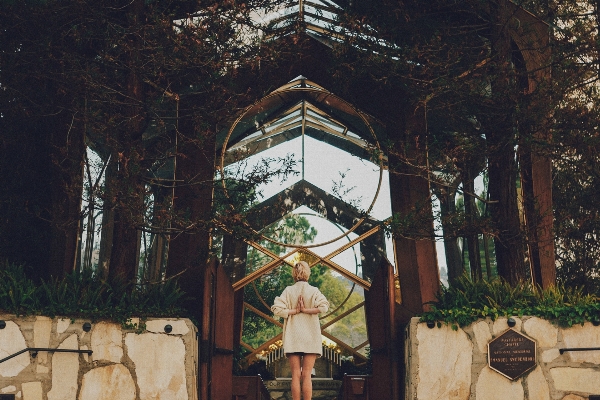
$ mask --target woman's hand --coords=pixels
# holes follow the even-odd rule
[[[317,308],[307,308],[304,302],[304,300],[302,296],[299,296],[298,303],[300,312],[307,314],[319,314],[320,312],[321,311]]]
[[[301,294],[298,299],[297,304],[295,309],[295,313],[294,315],[298,314],[302,312],[303,304],[303,300]]]
[[[300,295],[298,299],[298,302],[299,312],[304,312],[305,307],[304,302],[302,295]]]

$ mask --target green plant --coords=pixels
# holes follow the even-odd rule
[[[181,305],[185,295],[174,278],[159,282],[139,284],[135,282],[128,282],[120,278],[109,280],[102,279],[91,271],[75,271],[61,279],[54,278],[37,285],[25,275],[25,267],[4,262],[0,264],[0,310],[19,315],[44,315],[53,317],[59,315],[75,318],[88,318],[93,320],[108,319],[121,323],[128,328],[132,317],[140,317],[142,320],[147,317],[185,317],[189,314]],[[139,330],[144,323],[141,323],[131,329]]]
[[[36,294],[36,287],[33,281],[27,278],[23,267],[5,262],[0,263],[0,309],[6,310],[7,312],[17,314],[28,314],[39,307],[39,300]]]
[[[564,326],[570,326],[596,320],[600,317],[600,298],[591,294],[585,294],[583,288],[572,288],[559,285],[547,289],[535,288],[529,283],[523,281],[513,286],[499,277],[489,281],[472,281],[469,276],[465,275],[454,282],[451,287],[443,287],[437,301],[430,303],[430,309],[421,316],[421,322],[434,322],[440,327],[442,323],[449,324],[454,330],[460,326],[466,326],[479,319],[490,318],[494,320],[502,316],[520,316],[527,315],[536,316],[555,321]]]
[[[132,330],[136,333],[141,333],[146,329],[146,325],[145,321],[141,320],[137,320],[139,321],[134,323],[132,318],[130,318],[126,321],[121,323],[121,327],[126,330]]]

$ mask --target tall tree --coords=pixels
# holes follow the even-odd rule
[[[395,3],[383,0],[378,2],[356,4],[356,13],[347,16],[347,25],[363,27],[363,39],[368,34],[378,38],[370,43],[378,50],[369,57],[351,59],[351,46],[341,46],[339,59],[347,74],[361,79],[365,70],[382,85],[377,90],[385,91],[385,87],[394,86],[426,109],[427,136],[414,139],[428,152],[427,162],[414,165],[417,160],[406,157],[407,151],[397,157],[436,186],[445,187],[450,180],[444,174],[461,172],[461,184],[458,188],[465,196],[465,209],[443,221],[454,223],[444,234],[469,237],[469,255],[477,277],[481,276],[477,248],[477,235],[486,234],[494,237],[499,274],[512,282],[530,277],[529,269],[525,267],[525,250],[527,239],[522,222],[517,188],[520,171],[516,156],[522,127],[531,128],[529,114],[536,113],[540,122],[547,123],[553,104],[542,100],[549,94],[543,83],[529,91],[524,90],[524,82],[537,76],[536,72],[549,68],[551,59],[544,59],[548,49],[535,38],[548,32],[541,18],[536,18],[512,2],[499,0],[481,1],[464,0],[450,3],[443,1]],[[476,214],[473,179],[487,167],[490,197],[487,201],[491,212],[488,220]],[[538,63],[531,71],[523,72],[523,57],[535,53]],[[410,235],[405,224],[397,226],[399,235]],[[390,173],[402,173],[402,169],[391,164]],[[519,27],[519,12],[528,16]],[[359,19],[359,13],[365,13],[368,18]],[[365,109],[379,115],[377,110],[370,110],[366,104]],[[381,46],[381,38],[388,42]],[[358,83],[350,79],[350,85]]]
[[[41,248],[57,256],[40,256],[34,265],[41,275],[60,275],[74,268],[75,263],[85,145],[93,147],[109,165],[106,169],[106,186],[102,194],[105,221],[101,263],[106,273],[134,278],[137,261],[140,230],[176,232],[206,225],[206,221],[190,221],[184,211],[177,215],[172,213],[161,226],[149,226],[144,219],[144,198],[152,187],[174,188],[172,165],[170,182],[148,171],[173,158],[188,145],[201,148],[213,138],[219,124],[242,97],[231,85],[231,77],[236,71],[233,66],[255,66],[260,54],[255,43],[235,27],[253,25],[249,14],[253,7],[268,6],[269,1],[232,2],[190,1],[117,2],[73,0],[65,1],[49,1],[21,3],[6,1],[0,5],[1,41],[0,58],[2,146],[5,153],[23,145],[40,151],[35,156],[43,160],[49,154],[45,165],[33,174],[46,174],[51,196],[21,199],[15,192],[3,192],[3,202],[11,204],[31,216],[26,239],[20,244],[19,253],[36,243],[36,227],[48,225],[48,237],[63,237],[61,242],[43,241]],[[15,165],[3,165],[5,177],[36,166],[19,159]],[[9,217],[10,224],[3,226],[2,234],[8,239],[19,223]],[[177,122],[181,117],[189,121],[189,129],[182,133]],[[209,182],[186,181],[184,185],[213,185]],[[172,195],[164,200],[165,204],[172,203]]]

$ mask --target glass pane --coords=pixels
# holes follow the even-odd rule
[[[256,196],[256,201],[261,202],[297,182],[301,180],[302,156],[302,141],[300,136],[287,141],[284,137],[278,138],[271,136],[271,142],[276,142],[271,146],[264,148],[257,143],[248,145],[244,153],[247,157],[242,160],[226,166],[225,171],[226,179],[244,183]],[[235,194],[230,193],[230,197]]]
[[[358,346],[368,340],[364,307],[362,307],[346,316],[332,325],[325,329],[325,331],[343,342],[353,348]]]
[[[275,259],[252,246],[248,246],[248,250],[246,262],[246,268],[247,274],[255,271],[259,269]]]
[[[363,278],[362,271],[361,258],[360,247],[360,243],[357,244],[347,249],[341,253],[331,258],[331,262],[332,261],[359,277]]]
[[[317,229],[313,226],[311,217],[294,213],[290,213],[283,218],[263,229],[261,232],[264,236],[282,243],[299,246],[313,243],[318,233]],[[264,241],[262,244],[271,251],[282,256],[292,249],[287,248]]]
[[[306,135],[305,140],[305,179],[327,192],[339,198],[359,211],[365,210],[372,202],[379,180],[379,166],[366,159],[355,156],[344,150]]]
[[[246,308],[244,312],[244,316],[242,337],[242,341],[255,349],[276,336],[282,332],[282,328],[279,327],[266,320],[259,315]]]
[[[315,274],[314,285],[318,287],[330,303],[330,308],[326,314],[319,316],[322,318],[321,323],[325,324],[358,304],[364,301],[364,290],[360,286],[355,284],[327,267],[317,266],[312,269],[319,272],[311,274],[312,279]]]
[[[268,315],[273,316],[270,308],[274,301],[275,297],[280,295],[286,287],[294,283],[291,273],[291,269],[287,264],[283,264],[249,284],[244,289],[244,301]]]

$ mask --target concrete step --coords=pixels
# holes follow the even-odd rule
[[[341,381],[327,378],[312,378],[313,390],[312,400],[334,400],[337,396],[342,383]],[[291,378],[281,378],[276,380],[264,381],[265,385],[269,391],[272,400],[292,400],[291,391]]]

